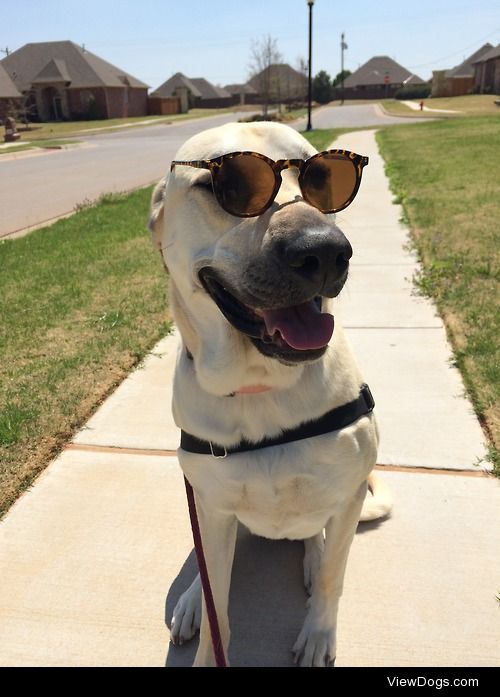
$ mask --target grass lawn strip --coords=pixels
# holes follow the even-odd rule
[[[394,193],[403,206],[411,231],[413,243],[422,263],[422,274],[416,279],[419,290],[434,299],[443,318],[454,350],[454,356],[479,418],[490,439],[490,454],[496,473],[500,474],[499,450],[500,438],[500,362],[498,337],[500,332],[499,258],[500,142],[499,115],[493,117],[461,118],[405,126],[396,126],[380,131],[377,136]]]
[[[314,129],[308,132],[303,132],[302,135],[319,151],[323,151],[327,149],[334,140],[343,134],[361,130],[374,130],[373,126],[368,127],[344,128],[320,129]]]
[[[0,243],[0,353],[2,357],[0,364],[0,512],[4,512],[78,428],[82,426],[100,403],[170,328],[166,307],[166,278],[158,253],[153,250],[145,225],[147,218],[151,187],[126,195],[105,196],[97,205],[87,207],[69,218],[17,240],[7,240]]]
[[[81,141],[64,139],[54,139],[52,140],[43,140],[31,142],[22,142],[6,148],[0,148],[0,157],[3,155],[7,155],[33,149],[61,149],[65,146],[70,145],[76,145],[81,143]]]
[[[38,123],[31,123],[28,129],[18,123],[18,128],[22,141],[33,141],[54,138],[62,138],[77,135],[89,135],[106,131],[111,131],[123,128],[140,127],[186,120],[223,113],[230,112],[232,109],[193,109],[187,114],[181,114],[165,116],[148,116],[86,121],[73,121]]]
[[[398,100],[383,100],[382,105],[383,109],[388,113],[392,115],[428,118],[458,118],[472,116],[500,116],[500,108],[494,104],[497,98],[493,95],[467,95],[465,96],[455,97],[427,98],[423,100],[425,105],[431,109],[439,109],[456,111],[456,114],[450,113],[437,113],[421,111],[415,111]],[[409,101],[421,102],[418,99]]]
[[[94,135],[108,131],[112,132],[118,130],[164,124],[169,125],[176,122],[195,119],[229,113],[245,111],[254,112],[262,108],[258,105],[245,105],[241,106],[222,108],[205,108],[191,109],[188,113],[163,116],[150,115],[146,116],[86,121],[73,121],[38,123],[30,123],[28,128],[19,123],[17,127],[20,134],[22,143],[40,140],[57,139],[70,136]],[[304,114],[305,108],[291,113],[290,118],[296,118]],[[4,128],[0,132],[0,142],[3,141]]]

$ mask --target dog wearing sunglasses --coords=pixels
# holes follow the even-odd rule
[[[233,124],[201,132],[182,145],[167,177],[160,182],[153,193],[150,220],[153,239],[169,272],[171,309],[182,340],[177,359],[173,390],[173,416],[183,435],[178,455],[181,468],[194,490],[205,557],[225,654],[229,645],[228,600],[238,521],[255,534],[274,539],[304,539],[304,583],[310,597],[304,623],[292,651],[301,666],[331,666],[335,661],[337,612],[347,559],[358,521],[384,516],[391,510],[390,496],[384,484],[370,472],[376,463],[378,432],[371,404],[339,427],[314,431],[314,425],[359,403],[363,380],[339,321],[334,321],[334,302],[347,280],[352,247],[337,225],[333,214],[349,205],[356,195],[367,158],[340,150],[320,154],[294,129],[273,123]],[[186,641],[201,629],[195,666],[214,666],[214,656],[199,575],[175,606],[170,635],[174,644]]]

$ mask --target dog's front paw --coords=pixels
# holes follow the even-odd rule
[[[202,604],[201,589],[201,584],[199,574],[190,586],[181,596],[174,610],[171,625],[171,639],[172,643],[181,645],[192,638],[199,629],[201,621],[201,608]]]
[[[292,650],[295,655],[294,662],[302,667],[333,667],[335,661],[336,651],[336,627],[322,627],[309,619],[309,614]]]

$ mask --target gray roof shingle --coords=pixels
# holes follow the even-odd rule
[[[152,92],[150,96],[155,97],[168,97],[172,96],[176,88],[181,87],[185,87],[196,97],[201,97],[201,93],[197,87],[193,84],[191,80],[182,73],[178,72],[168,79]]]
[[[492,59],[496,58],[500,56],[500,43],[496,47],[492,47],[485,53],[480,56],[481,57],[470,62],[474,63],[478,63],[485,62]]]
[[[146,84],[87,50],[70,41],[58,41],[55,42],[29,43],[4,58],[1,63],[12,78],[15,74],[16,84],[21,91],[29,90],[35,77],[40,81],[49,81],[63,78],[73,88],[106,87],[123,87],[126,80],[131,87],[148,88]]]
[[[344,84],[346,88],[358,87],[362,85],[370,86],[384,84],[386,74],[389,78],[389,84],[395,85],[408,84],[421,84],[425,82],[418,76],[413,74],[388,56],[375,56],[364,64],[345,79]]]
[[[261,79],[269,72],[271,82],[275,81],[283,85],[288,85],[300,87],[301,89],[306,79],[304,75],[287,64],[281,63],[272,64],[260,72],[254,75],[249,79],[248,83],[251,87],[255,88],[258,92],[261,87]]]
[[[214,85],[205,79],[203,78],[191,78],[190,81],[199,91],[202,99],[211,99],[230,98],[231,94],[224,89],[220,87]]]
[[[60,59],[54,59],[48,62],[37,75],[32,78],[32,83],[40,83],[47,82],[45,83],[61,82],[59,81],[70,83],[71,79],[65,61]]]
[[[204,78],[188,78],[182,73],[178,72],[153,91],[151,97],[168,97],[172,96],[176,88],[181,87],[186,87],[192,94],[195,97],[203,99],[213,99],[230,98],[231,94],[223,88],[214,85]]]
[[[486,54],[490,52],[493,47],[490,43],[484,44],[484,45],[459,65],[447,71],[446,76],[451,78],[460,77],[473,77],[474,71],[473,63],[480,61]]]
[[[21,94],[8,74],[0,63],[0,98],[10,99],[19,98],[21,97]]]
[[[224,90],[230,93],[231,95],[248,94],[256,95],[257,91],[253,87],[247,83],[242,84],[232,84],[224,86]]]

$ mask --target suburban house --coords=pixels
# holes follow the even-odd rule
[[[258,103],[258,94],[255,88],[247,83],[240,83],[236,84],[232,84],[224,86],[224,90],[232,96],[233,104],[238,104],[242,105],[247,104],[253,104]]]
[[[418,76],[412,73],[394,60],[387,56],[375,56],[361,66],[344,80],[344,97],[352,99],[375,99],[392,97],[399,88],[406,86],[422,85],[426,83]]]
[[[269,102],[280,103],[291,103],[297,101],[305,101],[308,87],[306,75],[294,69],[289,64],[273,64],[251,77],[248,83],[257,93],[261,101],[267,96]]]
[[[217,108],[231,106],[233,102],[231,94],[224,89],[212,84],[204,78],[188,78],[182,73],[178,72],[171,77],[151,93],[150,97],[154,99],[175,97],[176,96],[182,98],[183,93],[187,94],[188,104],[189,108],[197,107],[202,108]]]
[[[496,95],[500,95],[500,43],[495,47],[493,47],[479,58],[473,62],[474,72],[474,91],[480,93],[487,93]]]
[[[29,43],[10,54],[0,62],[17,88],[32,105],[37,117],[42,121],[61,120],[120,118],[130,116],[142,116],[147,114],[147,85],[126,72],[105,61],[86,49],[70,41]]]
[[[22,100],[22,96],[10,77],[0,63],[0,122],[3,122],[6,116],[15,114],[17,108],[20,104]]]
[[[219,107],[224,107],[231,106],[232,102],[231,96],[224,88],[214,85],[205,79],[203,78],[192,78],[191,82],[199,92],[201,96],[199,105],[204,108]]]
[[[479,49],[457,66],[448,70],[441,70],[433,71],[431,97],[449,97],[470,94],[476,91],[475,82],[475,64],[487,55],[494,48],[490,43],[486,43]]]

